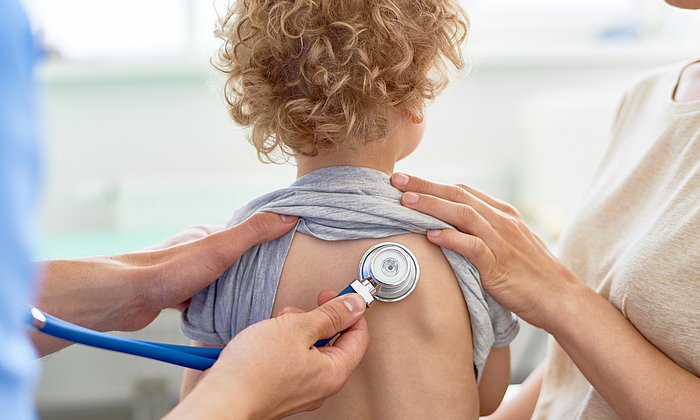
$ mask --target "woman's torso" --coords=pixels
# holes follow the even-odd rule
[[[612,145],[587,194],[561,241],[561,257],[575,273],[616,306],[649,341],[677,364],[695,375],[700,375],[700,103],[674,103],[671,98],[679,72],[679,67],[649,76],[636,86],[626,97],[614,128]],[[551,342],[545,379],[534,418],[615,418],[616,414],[588,382],[556,342]]]

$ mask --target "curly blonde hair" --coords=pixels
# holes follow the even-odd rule
[[[413,118],[422,118],[423,103],[434,98],[448,82],[446,63],[450,61],[458,70],[465,66],[460,49],[468,30],[468,18],[455,0],[237,0],[220,20],[217,35],[224,41],[212,63],[227,76],[224,91],[230,115],[239,125],[252,127],[250,140],[262,161],[272,162],[276,150],[287,156],[314,156],[331,146],[350,141],[360,145],[384,139],[388,133],[391,108],[405,109]]]

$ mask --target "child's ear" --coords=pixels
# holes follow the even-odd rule
[[[422,112],[420,116],[412,115],[412,113],[410,119],[412,123],[416,125],[420,125],[423,123],[424,119],[424,114],[423,116]]]
[[[405,115],[412,124],[419,125],[423,123],[424,119],[424,114],[422,109],[419,116],[410,111],[405,109],[402,109],[403,114]]]

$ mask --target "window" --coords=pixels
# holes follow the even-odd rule
[[[86,0],[25,0],[31,16],[48,47],[60,57],[72,60],[85,60],[107,58],[152,58],[193,55],[208,56],[218,46],[213,34],[217,12],[225,10],[227,0],[124,0],[117,2]],[[645,41],[669,38],[685,39],[689,43],[700,36],[700,15],[674,10],[658,0],[462,0],[472,19],[472,39],[476,44],[501,45],[585,43],[610,40]]]
[[[216,15],[214,4],[209,1],[183,0],[123,0],[116,2],[85,0],[26,0],[26,5],[33,22],[48,48],[58,56],[66,59],[79,60],[102,58],[153,58],[188,55],[209,52],[215,47],[213,32]]]

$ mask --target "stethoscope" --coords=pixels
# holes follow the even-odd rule
[[[220,355],[222,348],[206,348],[153,342],[111,335],[75,325],[47,314],[34,307],[30,307],[28,323],[43,333],[61,339],[94,347],[144,357],[198,370],[205,370],[211,367]],[[359,265],[358,278],[348,285],[338,296],[350,293],[358,293],[364,300],[368,308],[376,300],[384,302],[396,302],[406,298],[415,290],[420,274],[419,266],[415,257],[409,249],[398,243],[385,242],[376,245],[367,250],[361,259]],[[321,347],[326,345],[338,336],[317,341],[314,346]]]

